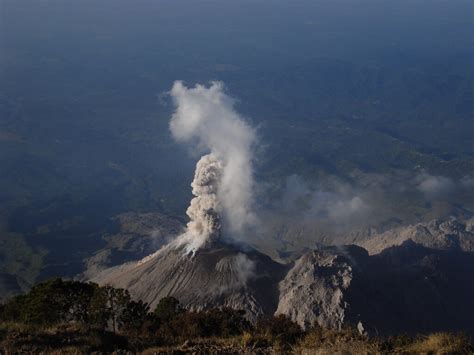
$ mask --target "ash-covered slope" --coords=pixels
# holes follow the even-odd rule
[[[444,250],[460,250],[468,252],[474,252],[474,218],[463,221],[452,217],[446,220],[435,219],[427,223],[420,223],[413,225],[395,228],[381,234],[377,234],[372,237],[357,244],[368,250],[369,254],[377,254],[390,247],[400,245],[409,240],[428,248]]]
[[[153,255],[140,261],[105,270],[91,280],[101,284],[105,284],[128,289],[133,297],[149,303],[152,309],[156,306],[160,299],[166,296],[174,296],[184,305],[190,309],[201,309],[222,306],[245,310],[251,320],[262,314],[271,314],[275,311],[278,298],[277,284],[285,272],[285,267],[275,262],[268,257],[254,250],[243,250],[226,244],[215,242],[192,253],[186,251],[185,247],[174,244],[168,245]]]

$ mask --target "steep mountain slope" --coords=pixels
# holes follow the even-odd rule
[[[274,313],[278,297],[277,282],[284,276],[285,268],[268,257],[254,250],[247,250],[216,242],[198,250],[194,254],[186,252],[185,248],[172,243],[161,249],[156,253],[140,261],[105,270],[91,280],[100,283],[128,289],[133,296],[149,303],[153,309],[164,296],[173,296],[179,299],[181,303],[191,309],[202,309],[219,306],[224,306],[245,310],[250,319],[255,319],[258,315]]]

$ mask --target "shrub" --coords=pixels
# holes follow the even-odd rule
[[[229,308],[225,308],[219,309],[216,308],[203,312],[202,326],[207,337],[208,336],[216,336],[227,337],[235,335],[239,335],[251,328],[250,324],[244,316],[245,312],[240,310],[236,310]]]
[[[217,337],[228,337],[237,335],[241,335],[244,331],[251,329],[251,324],[244,318],[244,312],[227,308],[217,309],[217,308],[199,312],[187,311],[181,308],[176,308],[176,303],[166,300],[166,307],[160,307],[159,327],[157,334],[163,342],[168,344],[176,342],[179,339],[200,338]],[[173,312],[174,309],[179,311]],[[157,314],[156,309],[154,314]]]
[[[302,336],[303,332],[299,325],[290,320],[287,316],[281,314],[276,316],[270,317],[265,317],[261,318],[257,321],[256,332],[267,337],[271,340],[272,343],[277,342],[284,344],[293,344]]]

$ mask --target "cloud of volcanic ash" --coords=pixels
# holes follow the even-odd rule
[[[209,87],[198,85],[188,88],[180,81],[175,81],[170,93],[176,108],[170,122],[170,129],[173,136],[178,142],[191,144],[193,148],[206,154],[198,161],[192,186],[194,197],[187,211],[190,221],[187,226],[187,231],[182,238],[191,250],[195,250],[210,240],[219,237],[221,227],[226,235],[237,239],[254,220],[252,211],[253,197],[252,149],[256,139],[255,130],[234,110],[234,100],[225,94],[223,84],[219,82],[212,82]]]

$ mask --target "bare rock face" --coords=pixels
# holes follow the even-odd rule
[[[105,270],[91,280],[100,284],[109,284],[113,286],[128,289],[133,297],[149,303],[152,309],[156,306],[160,299],[167,296],[173,296],[189,309],[198,310],[221,306],[244,310],[250,320],[255,320],[259,315],[274,313],[278,296],[277,284],[279,279],[284,271],[284,267],[266,256],[253,250],[244,251],[228,245],[218,243],[214,243],[208,247],[199,249],[194,253],[186,253],[185,247],[177,247],[172,244],[168,245],[149,257],[140,261]]]
[[[338,260],[338,256],[318,251],[314,251],[301,257],[280,284],[280,296],[277,314],[285,314],[302,326],[308,327],[315,323],[332,328],[340,328],[343,324],[346,305],[343,299],[343,292],[349,286],[352,279],[352,267],[343,260]]]
[[[277,314],[285,314],[305,329],[316,323],[326,328],[335,328],[340,329],[345,322],[346,310],[348,306],[345,295],[346,291],[350,286],[353,279],[353,260],[344,247],[339,248],[328,248],[308,252],[298,259],[293,267],[279,285],[280,295]],[[367,254],[363,249],[355,247],[349,247],[349,249],[362,249],[358,253]]]

